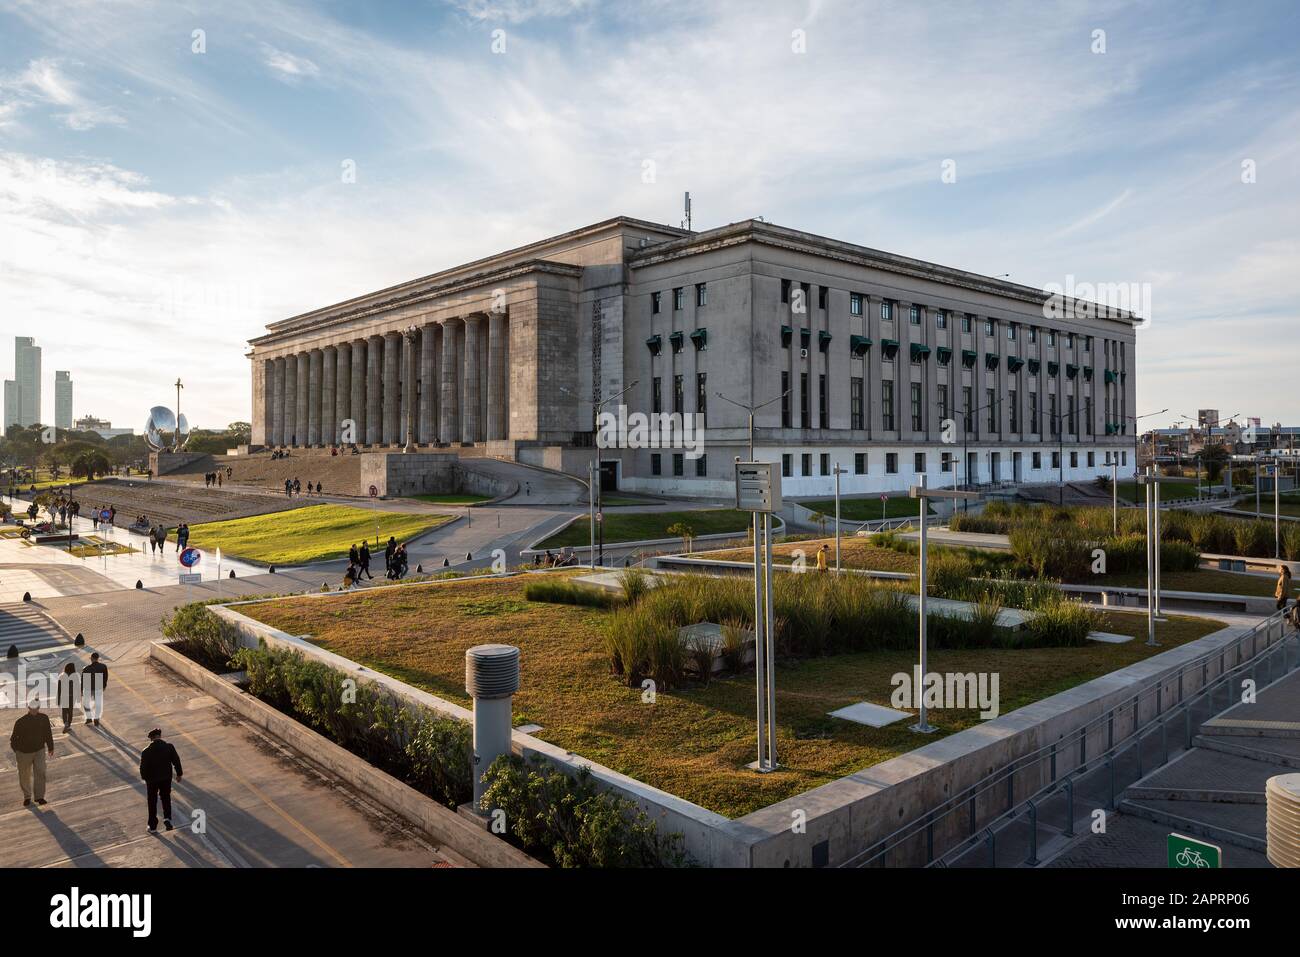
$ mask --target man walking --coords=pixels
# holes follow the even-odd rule
[[[157,805],[160,797],[162,802],[164,828],[173,831],[171,797],[172,771],[174,767],[177,782],[181,781],[183,774],[181,763],[174,746],[164,740],[160,729],[155,728],[148,733],[150,744],[142,751],[140,763],[140,776],[146,784],[148,808],[148,831],[157,832]]]
[[[86,716],[84,724],[99,726],[104,707],[105,692],[108,680],[108,668],[100,662],[100,654],[94,651],[91,655],[91,662],[82,669],[82,702],[83,712]]]
[[[27,713],[16,721],[10,739],[10,745],[15,755],[20,787],[24,796],[23,807],[30,806],[34,797],[37,805],[45,805],[46,769],[46,754],[53,756],[54,748],[50,719],[40,711],[39,698],[33,697],[29,703]]]
[[[370,563],[371,557],[367,542],[363,541],[359,551],[359,558],[360,572],[364,574],[369,579],[374,579],[370,571]]]

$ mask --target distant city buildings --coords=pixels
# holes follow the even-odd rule
[[[134,435],[133,429],[127,428],[113,428],[109,420],[99,419],[89,414],[76,420],[74,427],[76,431],[94,431],[106,440],[119,435]]]
[[[70,372],[63,370],[56,370],[54,386],[55,390],[55,427],[63,429],[71,429],[73,422],[73,384]]]
[[[26,426],[41,422],[41,397],[40,386],[41,364],[41,350],[30,337],[15,337],[14,379],[4,381],[4,408],[5,428],[14,424]]]

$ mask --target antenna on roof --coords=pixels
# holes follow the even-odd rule
[[[682,222],[681,226],[689,232],[692,227],[691,197],[689,191],[686,191],[684,195],[684,206],[685,218]]]

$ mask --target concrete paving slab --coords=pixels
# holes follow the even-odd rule
[[[865,702],[861,702],[829,713],[830,716],[877,728],[885,726],[906,718],[912,718],[912,714]]]

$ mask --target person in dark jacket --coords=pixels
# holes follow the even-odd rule
[[[173,829],[171,818],[171,794],[172,772],[174,768],[177,782],[181,781],[183,774],[181,763],[174,746],[164,740],[160,729],[155,728],[148,733],[150,744],[142,751],[140,763],[140,777],[146,784],[148,808],[148,831],[153,832],[157,830],[157,803],[161,797],[164,828],[169,831]]]
[[[392,570],[393,558],[397,545],[395,537],[390,536],[385,548],[385,565],[386,577],[392,577]]]
[[[367,542],[363,541],[359,551],[359,563],[360,571],[358,575],[358,581],[361,573],[369,579],[374,579],[370,571],[370,563],[371,557]]]
[[[83,712],[86,716],[84,724],[98,726],[104,709],[104,702],[108,677],[108,668],[100,662],[99,652],[93,652],[91,656],[91,662],[82,669],[82,686],[81,691]]]
[[[10,740],[10,746],[15,755],[20,787],[24,796],[23,807],[30,806],[34,795],[36,804],[45,806],[46,768],[46,754],[53,756],[54,750],[51,724],[48,717],[41,712],[39,699],[33,698],[28,706],[28,711],[15,722]]]
[[[77,688],[76,667],[73,662],[67,662],[57,681],[57,702],[60,709],[63,726],[63,733],[68,734],[71,730],[74,708],[77,698]]]

